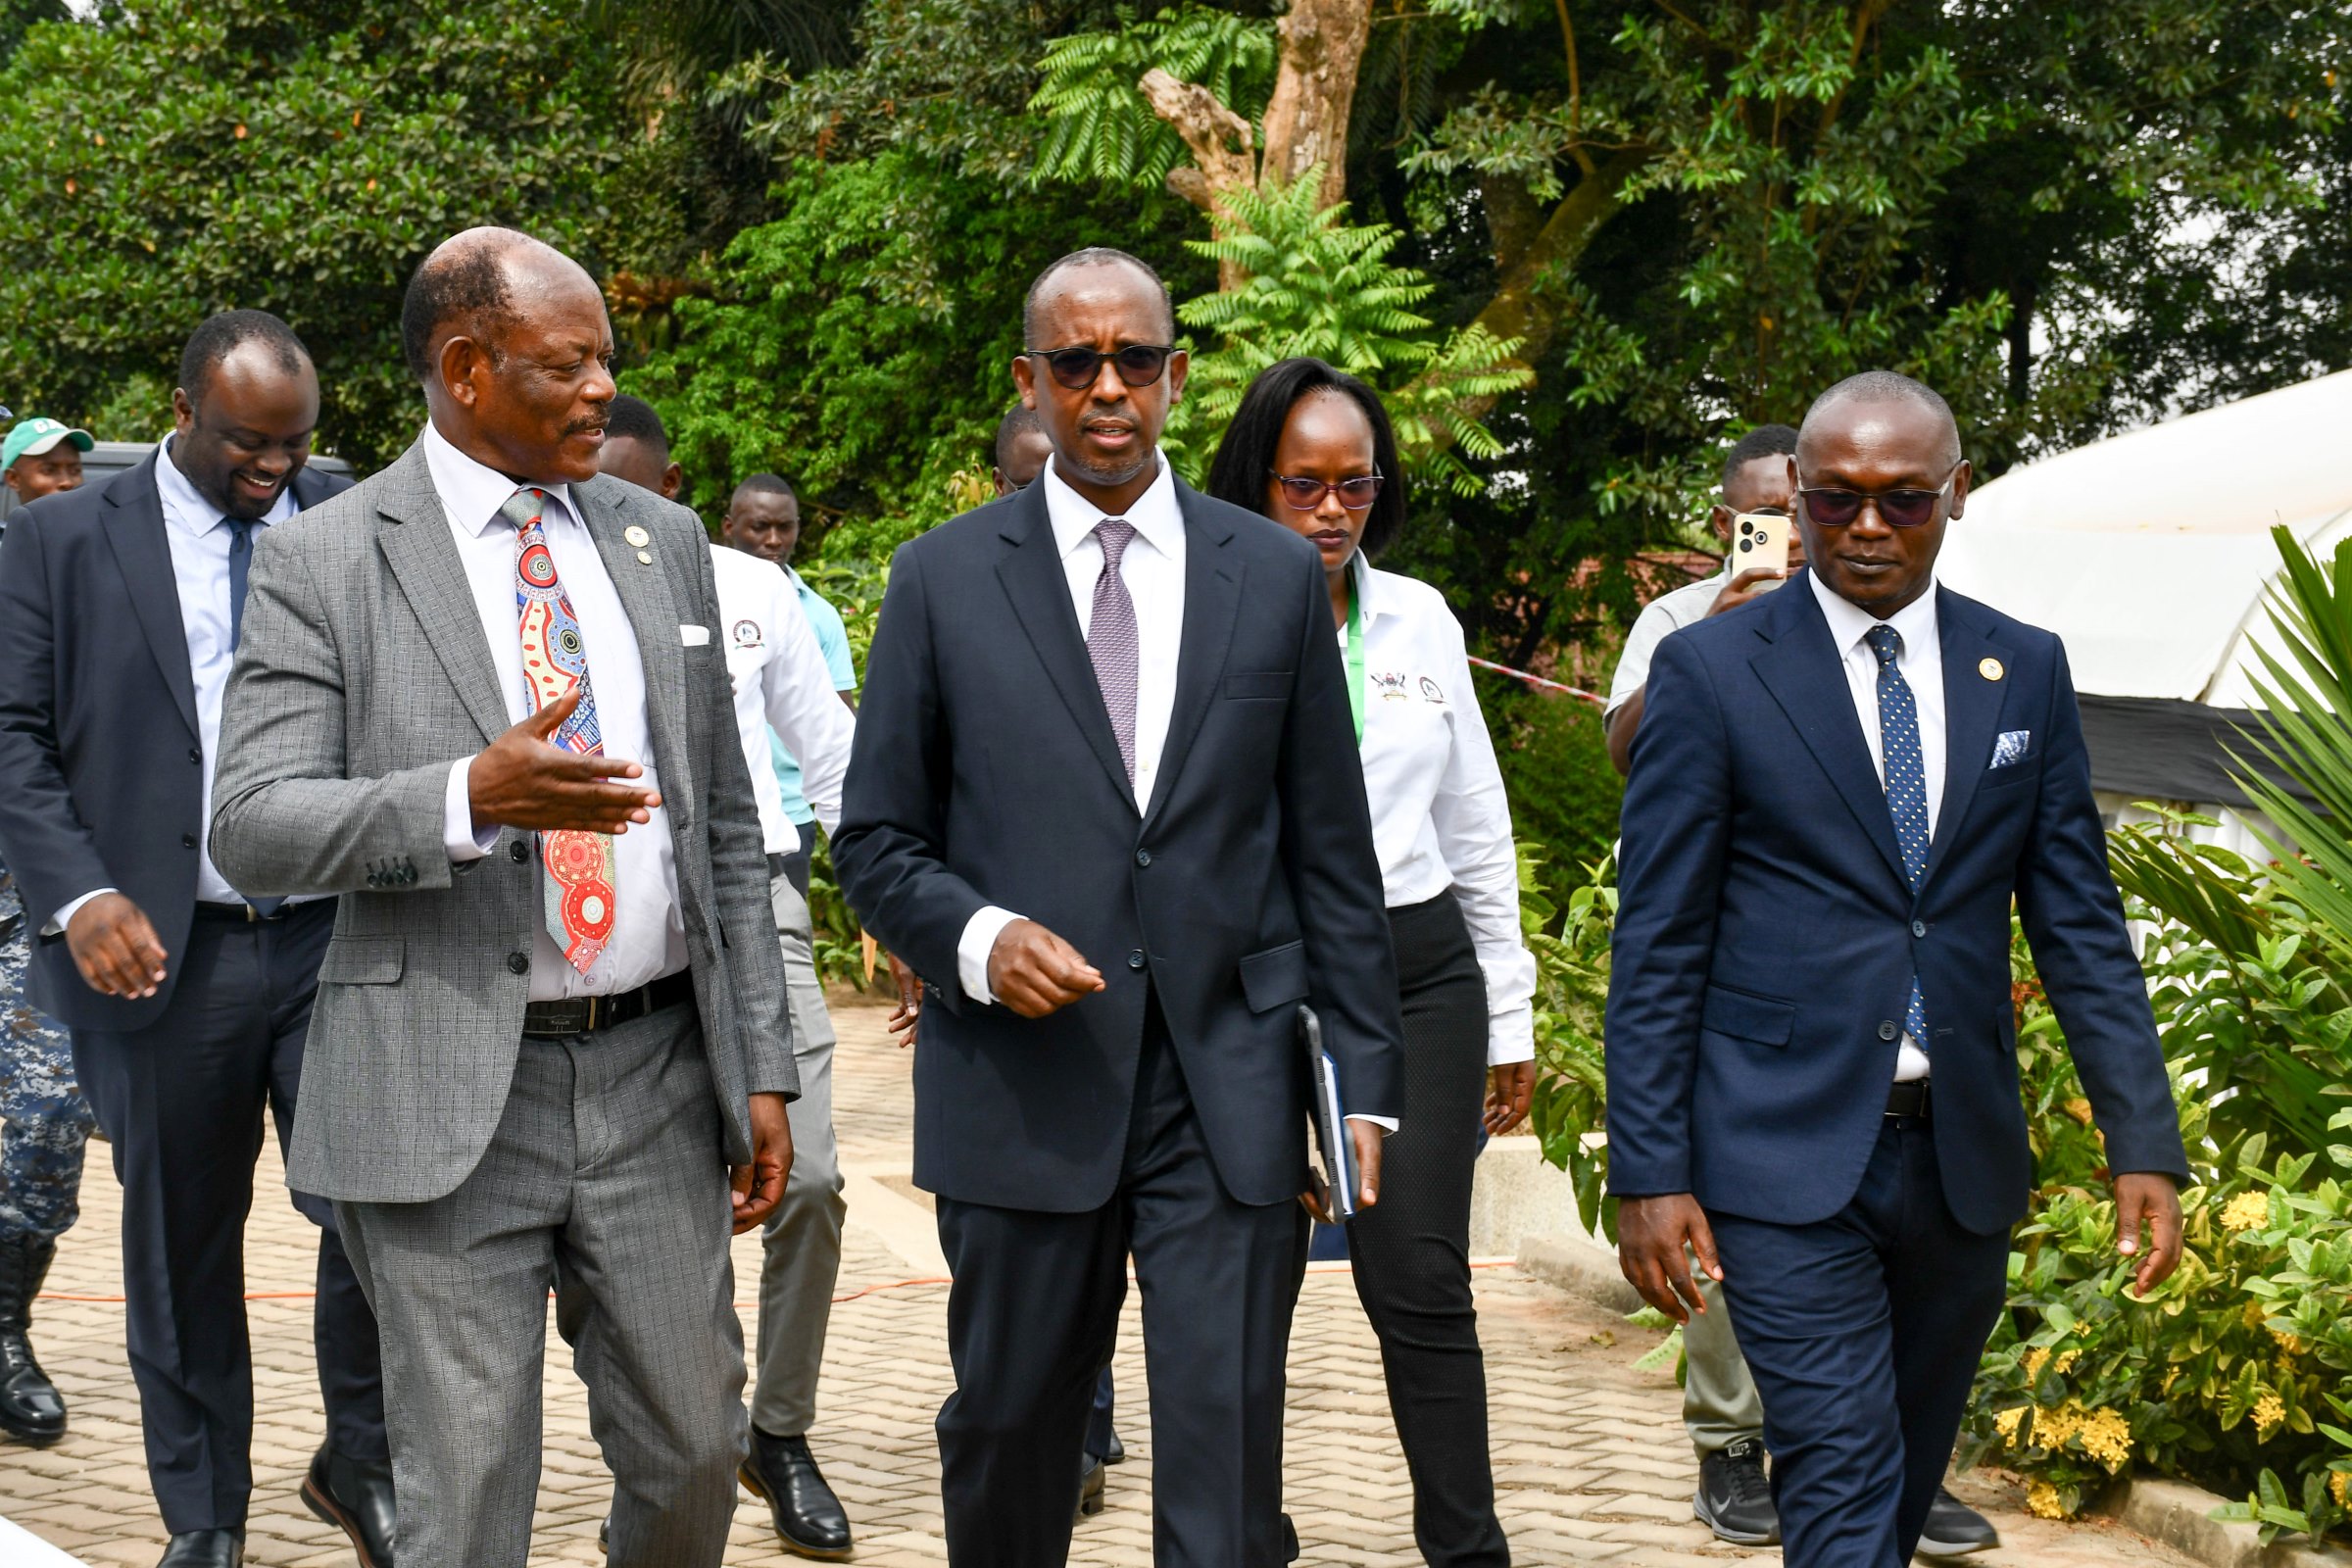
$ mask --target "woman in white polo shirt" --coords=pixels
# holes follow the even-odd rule
[[[1447,1568],[1507,1564],[1508,1549],[1494,1508],[1482,1353],[1477,1339],[1466,1247],[1472,1179],[1482,1126],[1498,1133],[1524,1120],[1532,1092],[1534,960],[1520,937],[1516,857],[1502,780],[1471,683],[1461,627],[1440,594],[1421,581],[1372,568],[1367,558],[1394,541],[1406,516],[1405,488],[1390,419],[1370,386],[1317,359],[1287,359],[1254,380],[1225,435],[1210,474],[1209,493],[1264,514],[1303,535],[1321,551],[1348,675],[1399,973],[1406,1052],[1404,1114],[1384,1149],[1380,1203],[1348,1227],[1357,1292],[1380,1339],[1393,1411],[1415,1489],[1415,1537],[1426,1562]]]

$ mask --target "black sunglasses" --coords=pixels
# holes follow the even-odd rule
[[[1068,390],[1083,391],[1095,384],[1102,362],[1113,361],[1122,383],[1137,389],[1159,381],[1169,358],[1175,351],[1174,346],[1130,344],[1106,354],[1090,348],[1074,347],[1046,351],[1024,348],[1023,355],[1044,359],[1054,381]]]
[[[1286,503],[1297,511],[1311,512],[1320,506],[1326,494],[1336,493],[1345,509],[1362,512],[1373,505],[1382,487],[1384,477],[1378,473],[1332,482],[1298,476],[1288,476],[1269,470],[1279,487]]]
[[[1857,521],[1866,506],[1875,506],[1882,520],[1894,529],[1918,527],[1932,520],[1944,495],[1952,488],[1958,466],[1957,463],[1942,484],[1934,490],[1908,488],[1878,492],[1861,492],[1839,488],[1800,488],[1796,493],[1803,505],[1806,516],[1818,526],[1836,528],[1847,527]]]

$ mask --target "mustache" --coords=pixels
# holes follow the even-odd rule
[[[572,420],[564,426],[562,433],[566,438],[574,435],[604,431],[608,425],[608,418],[600,416],[588,416]]]

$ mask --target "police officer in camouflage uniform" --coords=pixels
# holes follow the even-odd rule
[[[57,1238],[74,1223],[86,1142],[93,1124],[92,1112],[75,1081],[70,1038],[64,1029],[29,1006],[24,991],[30,936],[13,877],[0,865],[0,1429],[27,1443],[48,1444],[64,1434],[67,1412],[62,1398],[37,1363],[28,1340],[30,1308],[54,1256]]]

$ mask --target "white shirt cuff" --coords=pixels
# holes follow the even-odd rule
[[[1493,1014],[1490,1019],[1490,1042],[1488,1059],[1490,1067],[1513,1064],[1534,1059],[1533,1017],[1532,1005],[1509,1008]]]
[[[57,935],[65,931],[74,915],[90,901],[102,895],[119,891],[111,886],[93,890],[74,899],[59,909],[50,922],[42,928],[41,934],[47,936]]]
[[[984,1004],[994,1004],[997,1000],[989,983],[989,967],[994,946],[1005,927],[1022,917],[1008,910],[992,906],[979,909],[968,921],[957,948],[958,980],[965,997]]]
[[[473,827],[467,774],[473,759],[469,757],[453,762],[445,794],[444,844],[453,864],[466,863],[487,857],[494,847],[500,830],[494,823],[485,835],[476,833]]]
[[[1378,1126],[1388,1133],[1393,1134],[1398,1130],[1398,1122],[1397,1118],[1363,1114],[1348,1114],[1344,1119],[1350,1121],[1362,1121]]]

